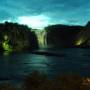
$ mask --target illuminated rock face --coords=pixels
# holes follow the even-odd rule
[[[9,44],[9,40],[7,35],[5,35],[4,37],[4,41],[3,39],[2,44],[3,50],[10,52],[12,51],[12,48]]]
[[[82,36],[77,39],[76,40],[75,46],[76,44],[76,46],[80,46],[84,44],[87,39],[86,37],[82,35]]]
[[[86,46],[90,46],[90,22],[88,22],[88,23],[82,31],[78,33],[77,37],[75,42],[77,43],[74,45],[79,46],[84,46],[82,45]]]
[[[78,46],[82,44],[83,43],[82,39],[81,39],[77,41],[76,44]]]

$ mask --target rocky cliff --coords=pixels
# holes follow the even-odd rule
[[[0,24],[0,50],[8,50],[9,51],[10,50],[18,52],[17,51],[31,50],[37,48],[38,48],[38,44],[37,39],[34,33],[34,32],[31,31],[31,28],[28,28],[28,27],[24,25],[20,25],[16,23],[11,23],[5,22],[4,24]]]
[[[63,25],[57,24],[59,25],[52,25],[45,28],[45,29],[47,33],[47,44],[51,47],[57,47],[55,48],[64,47],[74,47],[75,45],[75,41],[78,33],[82,31],[84,27],[82,26],[73,26]]]

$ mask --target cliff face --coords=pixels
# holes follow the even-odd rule
[[[37,40],[36,36],[35,35],[31,30],[31,29],[24,25],[19,25],[16,23],[9,23],[7,22],[3,24],[0,24],[0,49],[1,47],[0,51],[2,48],[2,50],[6,50],[7,48],[7,50],[12,49],[12,51],[21,51],[34,49],[38,47]]]
[[[77,36],[76,41],[78,46],[85,47],[90,47],[90,20],[85,27],[84,27],[82,31],[77,34]]]
[[[80,26],[74,26],[60,25],[52,25],[45,28],[45,29],[47,33],[47,45],[49,45],[51,47],[57,47],[55,48],[62,47],[74,47],[75,46],[75,42],[74,42],[76,38],[78,33],[81,32],[84,27]]]
[[[0,50],[3,51],[3,50],[8,51],[17,51],[15,52],[19,51],[30,50],[28,51],[35,49],[37,49],[39,44],[43,46],[47,46],[47,48],[54,48],[71,47],[85,47],[89,46],[90,48],[90,21],[85,27],[81,26],[76,26],[60,25],[53,25],[45,27],[44,31],[40,32],[40,34],[37,30],[38,33],[36,35],[36,32],[31,30],[31,28],[28,28],[28,27],[24,25],[20,25],[16,23],[9,23],[7,22],[3,24],[0,24]]]

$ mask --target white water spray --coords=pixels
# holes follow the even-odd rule
[[[47,42],[46,38],[47,34],[45,30],[34,30],[38,40],[39,48],[47,48]]]

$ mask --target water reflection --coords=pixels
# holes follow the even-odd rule
[[[61,51],[60,52],[60,53],[64,53],[67,55],[64,57],[56,57],[50,56],[38,55],[27,53],[12,54],[10,55],[0,55],[0,78],[5,77],[13,78],[14,77],[20,77],[29,74],[33,72],[33,70],[43,72],[41,73],[46,73],[49,77],[49,75],[54,76],[55,74],[59,74],[59,73],[61,74],[66,72],[66,73],[70,72],[75,73],[79,73],[83,75],[90,75],[90,71],[89,73],[90,67],[90,56],[86,54],[89,54],[90,52],[90,50],[86,49],[65,49]]]
[[[46,73],[48,72],[49,65],[48,67],[49,64],[49,61],[46,56],[43,56],[37,55],[37,57],[33,56],[29,57],[30,62],[28,64],[30,67],[30,69],[35,70]]]
[[[0,58],[2,58],[0,62],[1,68],[0,67],[0,72],[6,76],[7,78],[7,76],[10,77],[15,77],[20,76],[20,77],[24,75],[26,75],[34,71],[38,71],[42,73],[48,73],[50,62],[46,56],[39,55],[29,54],[30,53],[27,54],[23,53],[25,54],[18,54],[4,55]],[[2,73],[1,67],[4,71]]]

